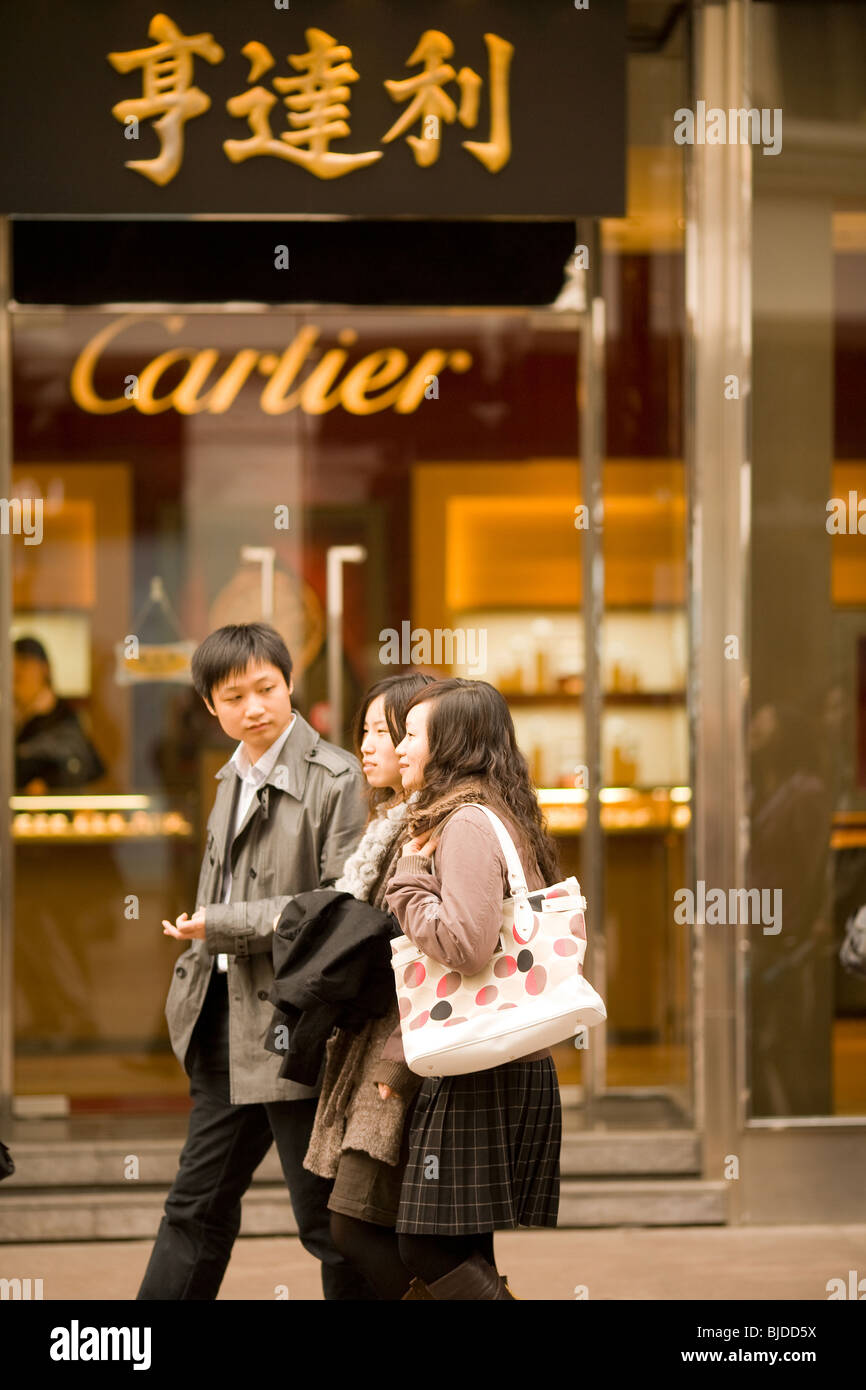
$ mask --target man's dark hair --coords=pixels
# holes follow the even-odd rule
[[[195,690],[204,699],[212,704],[212,690],[234,676],[242,675],[250,664],[271,664],[279,669],[289,687],[292,674],[292,659],[283,638],[273,627],[262,623],[224,625],[212,633],[196,648],[191,661],[191,673]]]
[[[14,643],[14,655],[24,658],[34,658],[40,660],[47,665],[51,665],[45,648],[39,640],[31,636],[25,636],[17,639]]]

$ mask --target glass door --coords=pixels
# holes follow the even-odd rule
[[[694,1112],[693,918],[677,909],[690,882],[692,798],[690,709],[691,669],[688,572],[689,492],[684,455],[685,227],[683,150],[672,142],[666,120],[686,99],[685,24],[675,26],[660,48],[629,55],[630,125],[626,218],[580,227],[579,240],[590,243],[586,309],[581,321],[581,469],[586,513],[582,515],[586,692],[585,711],[590,783],[585,834],[587,874],[593,892],[591,976],[606,998],[609,1021],[590,1039],[587,1122],[674,1128],[692,1125]]]

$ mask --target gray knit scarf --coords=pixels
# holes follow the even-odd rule
[[[342,875],[335,883],[335,889],[350,893],[359,900],[367,901],[371,890],[380,876],[386,859],[399,836],[404,833],[409,802],[403,800],[373,817],[367,826],[357,847],[345,862]]]

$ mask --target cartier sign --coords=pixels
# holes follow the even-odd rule
[[[426,348],[414,362],[404,350],[395,346],[376,350],[359,357],[351,353],[359,334],[349,326],[336,333],[337,347],[322,344],[320,328],[305,324],[280,354],[251,347],[240,348],[226,365],[219,365],[220,353],[216,348],[196,348],[176,343],[119,378],[115,394],[98,393],[93,380],[103,354],[129,326],[154,321],[148,316],[128,314],[112,321],[89,341],[76,359],[70,378],[71,395],[77,404],[88,413],[109,415],[132,409],[151,416],[172,409],[184,415],[226,413],[242,390],[260,386],[259,407],[268,415],[282,415],[294,409],[317,416],[339,407],[355,415],[371,415],[391,408],[398,414],[412,414],[424,399],[438,398],[440,376],[445,372],[465,372],[472,366],[473,356],[465,349]],[[187,323],[182,315],[170,315],[160,319],[168,337],[177,339]],[[166,374],[175,384],[166,390]],[[179,382],[177,368],[186,366]]]

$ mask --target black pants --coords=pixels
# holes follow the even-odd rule
[[[331,1239],[327,1203],[332,1183],[302,1168],[317,1107],[316,1099],[235,1105],[229,1101],[228,1042],[228,1003],[225,976],[214,970],[206,1001],[194,1032],[188,1060],[193,1108],[179,1170],[166,1201],[165,1212],[139,1293],[138,1300],[213,1300],[217,1296],[240,1225],[241,1201],[259,1164],[275,1140],[303,1246],[321,1262],[325,1299],[373,1300],[376,1295],[356,1269],[337,1250]],[[262,1298],[275,1296],[262,1289]]]

